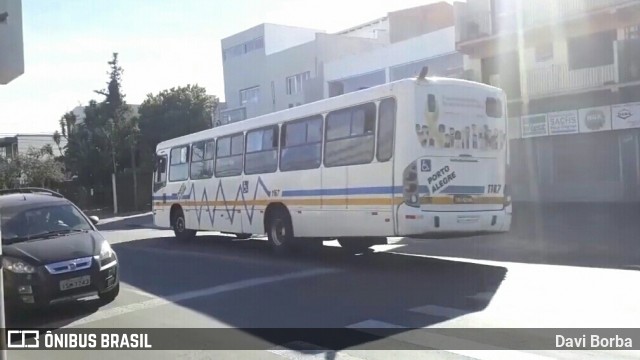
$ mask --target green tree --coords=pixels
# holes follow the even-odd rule
[[[0,155],[0,189],[7,188],[13,188],[16,184],[21,175],[21,172],[17,162],[12,159],[5,158]]]
[[[125,101],[125,96],[122,90],[122,75],[124,71],[119,64],[117,53],[113,53],[112,58],[108,63],[109,67],[107,85],[105,89],[94,91],[105,98],[101,101],[92,100],[84,109],[85,120],[78,125],[75,115],[71,112],[65,114],[59,119],[60,130],[55,133],[53,138],[59,149],[62,137],[68,141],[64,151],[64,160],[67,170],[77,176],[81,185],[87,188],[91,188],[104,195],[110,193],[111,183],[111,174],[120,172],[127,167],[135,167],[135,157],[137,145],[137,123],[132,119],[131,110]]]
[[[139,115],[140,142],[145,166],[151,167],[156,145],[162,141],[211,128],[211,117],[218,104],[218,97],[207,95],[206,89],[197,85],[189,85],[161,91],[157,94],[148,94],[138,111]]]
[[[53,153],[53,149],[49,144],[40,149],[31,148],[24,154],[19,154],[15,157],[11,159],[0,158],[0,188],[9,188],[17,186],[20,182],[27,186],[50,187],[64,180],[63,164],[54,158]]]

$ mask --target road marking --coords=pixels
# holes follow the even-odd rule
[[[137,311],[149,309],[173,303],[185,301],[197,298],[210,296],[228,292],[272,283],[277,282],[316,276],[339,272],[339,269],[320,268],[317,269],[295,272],[282,275],[254,278],[197,290],[189,291],[172,295],[162,298],[157,297],[149,300],[99,311],[79,320],[67,324],[60,322],[49,324],[43,327],[55,328],[66,327],[75,327],[98,321],[103,320]]]
[[[361,358],[355,357],[342,352],[338,352],[309,343],[301,341],[293,341],[282,346],[278,346],[266,351],[292,360],[309,360],[313,359],[322,360],[326,359],[343,360],[362,360]]]
[[[426,305],[424,306],[416,307],[409,310],[410,311],[428,315],[450,318],[454,318],[469,314],[475,312],[472,311],[454,308],[440,306],[434,305]]]
[[[158,296],[147,292],[143,290],[128,284],[121,283],[121,290],[122,290],[140,295],[144,297],[153,298],[159,298]]]
[[[474,341],[443,335],[433,333],[425,334],[403,326],[372,319],[346,326],[349,328],[358,330],[375,335],[381,336],[385,334],[376,331],[376,329],[406,329],[407,331],[386,337],[399,341],[423,347],[447,352],[453,354],[480,360],[489,359],[529,359],[533,360],[552,359],[552,358],[522,351],[508,350],[486,344],[482,344]],[[481,348],[487,348],[487,350],[447,350],[452,347]],[[448,344],[456,344],[452,346],[448,346]]]

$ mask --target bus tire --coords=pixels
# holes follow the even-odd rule
[[[347,252],[351,254],[355,254],[364,253],[370,252],[370,247],[380,243],[380,239],[375,237],[351,237],[349,238],[338,238],[338,241],[341,247]]]
[[[175,236],[178,240],[183,241],[188,241],[193,239],[196,235],[196,230],[191,230],[186,228],[186,221],[182,209],[178,208],[175,212],[173,217],[172,224]]]
[[[294,241],[293,232],[293,228],[290,216],[286,210],[281,208],[275,208],[269,215],[267,222],[267,234],[269,243],[272,250],[277,254],[282,254],[290,252],[292,249]]]

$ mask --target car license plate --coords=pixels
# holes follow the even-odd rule
[[[91,281],[91,277],[88,275],[86,276],[78,277],[60,281],[60,290],[63,291],[90,285]]]

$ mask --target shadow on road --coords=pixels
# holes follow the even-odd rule
[[[193,241],[181,244],[172,237],[143,239],[113,244],[121,262],[121,281],[160,298],[171,299],[173,295],[208,288],[263,276],[278,275],[318,268],[335,270],[318,276],[274,282],[236,290],[217,295],[183,300],[180,305],[223,323],[242,330],[246,335],[277,344],[314,339],[313,344],[336,350],[355,347],[384,336],[364,336],[362,332],[353,330],[348,337],[325,336],[318,338],[319,333],[313,329],[341,329],[339,333],[344,334],[347,326],[373,319],[390,322],[401,321],[405,329],[396,329],[395,333],[436,324],[451,319],[450,315],[436,315],[411,311],[427,304],[457,311],[457,317],[484,309],[506,276],[507,270],[503,267],[387,253],[348,255],[340,248],[326,246],[316,253],[301,253],[285,257],[275,255],[270,252],[266,240],[236,240],[232,237],[218,236],[200,236]],[[89,307],[56,314],[56,321],[66,317],[67,324],[96,310]],[[51,322],[52,317],[37,317],[30,327],[39,327]],[[288,332],[265,330],[272,328],[299,328],[303,331]],[[486,295],[479,298],[475,296],[481,293]]]
[[[633,204],[624,205],[590,204],[559,204],[537,205],[520,203],[514,205],[514,215],[511,232],[504,234],[477,234],[473,236],[456,237],[446,236],[426,236],[420,239],[406,238],[396,243],[404,246],[397,251],[405,253],[499,261],[607,268],[636,269],[640,267],[640,206]]]

